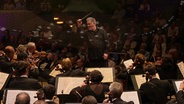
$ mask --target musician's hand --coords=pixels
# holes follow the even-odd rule
[[[82,19],[78,19],[77,22],[77,27],[81,27],[82,25]]]
[[[102,104],[110,104],[110,100],[108,98],[104,100],[103,100]]]
[[[131,65],[127,67],[128,70],[132,70],[134,66],[132,65]]]

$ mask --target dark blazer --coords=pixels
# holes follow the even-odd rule
[[[184,104],[184,91],[182,90],[181,90],[177,92],[176,95],[177,104]]]
[[[131,101],[129,102],[123,101],[122,99],[118,98],[113,101],[111,102],[114,104],[133,104],[135,103]]]
[[[160,80],[156,78],[155,78],[153,79],[152,79],[148,82],[144,83],[141,85],[139,90],[141,95],[141,97],[143,104],[166,104],[167,100],[167,96],[168,96],[172,88],[169,82],[170,81],[164,80]]]
[[[98,103],[102,103],[105,98],[105,92],[106,94],[109,90],[108,85],[104,84],[100,83],[102,84],[96,84],[90,83],[90,84],[83,86],[75,90],[78,90],[79,94],[81,94],[82,98],[88,95],[90,95],[94,96],[97,100]]]
[[[17,78],[13,78],[8,85],[8,88],[13,89],[30,90],[37,90],[41,88],[42,88],[39,82],[35,79],[24,77],[15,77]]]
[[[13,64],[9,59],[8,61],[8,57],[4,56],[0,56],[0,71],[3,72],[11,74],[13,71],[14,62]]]

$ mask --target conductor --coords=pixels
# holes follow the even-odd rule
[[[103,55],[105,51],[107,48],[108,41],[107,36],[107,34],[105,30],[103,29],[98,28],[96,24],[96,19],[92,17],[89,17],[86,19],[87,29],[84,34],[84,43],[82,44],[86,44],[88,49],[87,62],[87,67],[101,67],[101,63],[103,59]],[[79,28],[82,24],[82,19],[78,19],[77,21],[77,25]]]

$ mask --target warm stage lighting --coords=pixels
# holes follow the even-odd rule
[[[59,24],[63,24],[65,22],[61,21],[58,21],[55,23]]]
[[[59,20],[59,17],[54,17],[53,19],[56,21],[57,20]]]

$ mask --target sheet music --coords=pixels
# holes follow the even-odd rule
[[[62,72],[58,70],[56,70],[57,68],[56,66],[51,72],[49,75],[55,77],[57,76],[55,75],[62,74]],[[58,68],[61,69],[62,68],[61,64],[58,64]]]
[[[129,102],[129,101],[133,101],[134,103],[135,104],[140,104],[139,96],[137,91],[126,91],[122,93],[121,98],[123,100]]]
[[[135,77],[135,83],[137,84],[137,88],[135,89],[139,89],[141,85],[142,84],[146,82],[146,78],[144,77],[142,76],[144,75],[134,75]],[[157,72],[156,76],[159,80],[160,78]],[[134,81],[133,80],[133,82],[134,82]],[[134,87],[135,87],[135,86],[134,85]]]
[[[101,72],[104,77],[102,81],[103,82],[107,83],[112,82],[113,82],[115,77],[115,72],[114,74],[113,68],[106,67],[108,68],[105,67],[103,68],[86,68],[86,72],[90,72],[94,70],[97,70]]]
[[[127,70],[128,68],[128,67],[132,65],[134,63],[132,59],[127,59],[129,60],[126,60],[123,62],[126,68]]]
[[[184,78],[184,64],[182,60],[181,62],[177,63],[177,67],[178,66],[180,71]]]
[[[1,76],[0,81],[0,91],[2,89],[8,78],[9,74],[0,72],[0,78]]]
[[[175,90],[176,92],[179,91],[180,82],[181,84],[183,80],[177,80],[179,81],[174,81],[175,86]]]
[[[34,97],[37,96],[36,93],[38,91],[21,90],[7,90],[7,92],[5,104],[14,104],[15,103],[16,95],[21,92],[27,92],[29,94],[30,98],[30,104],[32,104],[38,99]]]
[[[58,77],[57,82],[56,89],[57,87],[56,92],[57,95],[62,94],[69,94],[72,89],[78,86],[81,86],[83,83],[85,79],[85,77]]]

